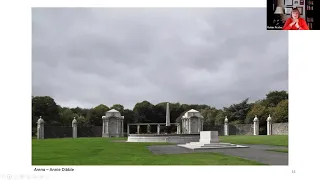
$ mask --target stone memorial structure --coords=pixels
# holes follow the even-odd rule
[[[240,148],[249,147],[247,146],[239,145],[228,143],[220,143],[219,140],[218,135],[218,131],[201,131],[200,134],[200,138],[199,142],[192,142],[184,144],[178,144],[177,146],[195,150],[198,149],[209,149],[234,148]]]
[[[167,103],[166,110],[166,124],[167,128],[169,126],[171,126],[170,121],[170,116],[169,103]]]
[[[224,127],[224,135],[227,136],[229,135],[229,129],[228,120],[227,116],[225,116]]]
[[[167,103],[166,110],[166,123],[136,123],[127,125],[127,129],[128,137],[127,142],[160,142],[181,143],[185,143],[194,141],[198,141],[200,137],[199,134],[203,127],[203,116],[197,111],[193,109],[185,113],[182,119],[182,124],[178,123],[171,123],[170,120],[169,103]],[[177,128],[176,133],[168,133],[168,127],[175,124]],[[140,134],[140,126],[144,125],[148,126],[147,127],[147,134]],[[130,134],[130,126],[134,125],[137,126],[137,134]],[[150,129],[150,125],[157,125],[157,133],[153,135]],[[161,134],[161,125],[164,125],[165,129],[165,133]],[[181,126],[183,130],[181,133]]]
[[[253,127],[254,135],[259,135],[259,120],[256,114],[255,117],[253,121]]]
[[[44,139],[44,121],[41,116],[40,117],[37,122],[37,139]]]
[[[107,111],[105,116],[102,116],[103,123],[102,130],[102,137],[122,137],[124,136],[123,131],[123,124],[124,116],[121,116],[120,112],[114,109]]]
[[[199,111],[192,109],[191,109],[184,114],[181,119],[182,129],[182,133],[185,134],[199,134],[203,129],[203,117]]]
[[[272,119],[269,113],[269,116],[266,121],[267,121],[267,135],[272,135]]]
[[[77,138],[77,121],[75,117],[74,118],[72,122],[72,136],[73,138]]]

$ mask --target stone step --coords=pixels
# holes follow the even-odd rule
[[[246,147],[248,146],[234,145],[236,144],[226,143],[216,143],[206,144],[198,142],[192,142],[190,143],[184,144],[180,144],[177,146],[184,147],[190,149],[211,149],[228,148],[237,148]]]
[[[186,144],[197,145],[233,145],[235,144],[227,143],[210,143],[196,142],[191,142]]]

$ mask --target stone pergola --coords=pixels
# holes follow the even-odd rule
[[[130,134],[130,126],[136,126],[137,128],[137,134],[140,134],[140,126],[147,126],[147,133],[151,133],[151,125],[156,125],[157,127],[157,134],[158,134],[162,133],[160,131],[160,127],[162,126],[166,126],[166,123],[130,123],[132,124],[127,124],[127,134]],[[177,134],[181,134],[181,130],[180,125],[179,123],[170,123],[170,125],[175,125],[177,128]]]
[[[201,130],[202,132],[203,130],[203,126],[204,118],[199,111],[192,109],[191,109],[184,114],[181,119],[182,127],[182,133],[185,134],[199,134]]]
[[[124,122],[123,123],[124,117],[125,116],[121,116],[120,112],[114,109],[107,111],[105,116],[102,116],[103,123],[102,132],[102,137],[122,137],[124,136],[123,132],[123,128]]]

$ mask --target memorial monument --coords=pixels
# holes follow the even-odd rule
[[[103,123],[102,132],[102,137],[122,137],[124,136],[123,132],[124,116],[121,116],[120,112],[114,109],[110,109],[112,110],[107,111],[105,116],[102,116]]]
[[[218,135],[218,131],[201,131],[200,134],[200,140],[197,142],[192,142],[184,144],[178,144],[177,146],[195,150],[198,149],[213,149],[230,148],[244,148],[249,146],[238,145],[229,143],[220,143],[219,140]]]
[[[174,123],[170,123],[170,113],[169,102],[166,105],[166,123],[135,123],[127,125],[127,130],[128,138],[127,142],[160,142],[181,143],[185,143],[194,141],[198,141],[200,137],[199,133],[203,128],[203,118],[199,112],[192,109],[185,113],[183,117],[183,122],[186,124]],[[144,126],[142,125],[147,125],[147,134],[140,134],[140,126]],[[137,126],[137,134],[130,134],[130,126],[134,126],[133,125]],[[151,133],[150,128],[151,125],[157,125],[157,133]],[[171,125],[175,125],[177,127],[176,132],[172,132]],[[164,125],[164,133],[161,133],[161,125]],[[184,130],[181,135],[181,126],[183,130],[184,129],[189,129],[189,131]]]

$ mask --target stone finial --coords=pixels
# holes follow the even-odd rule
[[[272,120],[270,113],[269,116],[267,119],[268,122]]]
[[[226,115],[225,118],[225,123],[228,123],[228,119]]]
[[[76,118],[74,116],[73,122],[72,120],[72,124],[76,124],[77,122]]]
[[[255,117],[253,121],[256,122],[258,121],[258,118],[256,114]]]
[[[44,123],[44,119],[43,121],[42,116],[40,116],[40,118],[38,120],[38,124],[40,124]]]
[[[106,116],[102,116],[103,121],[105,118],[106,120]]]

